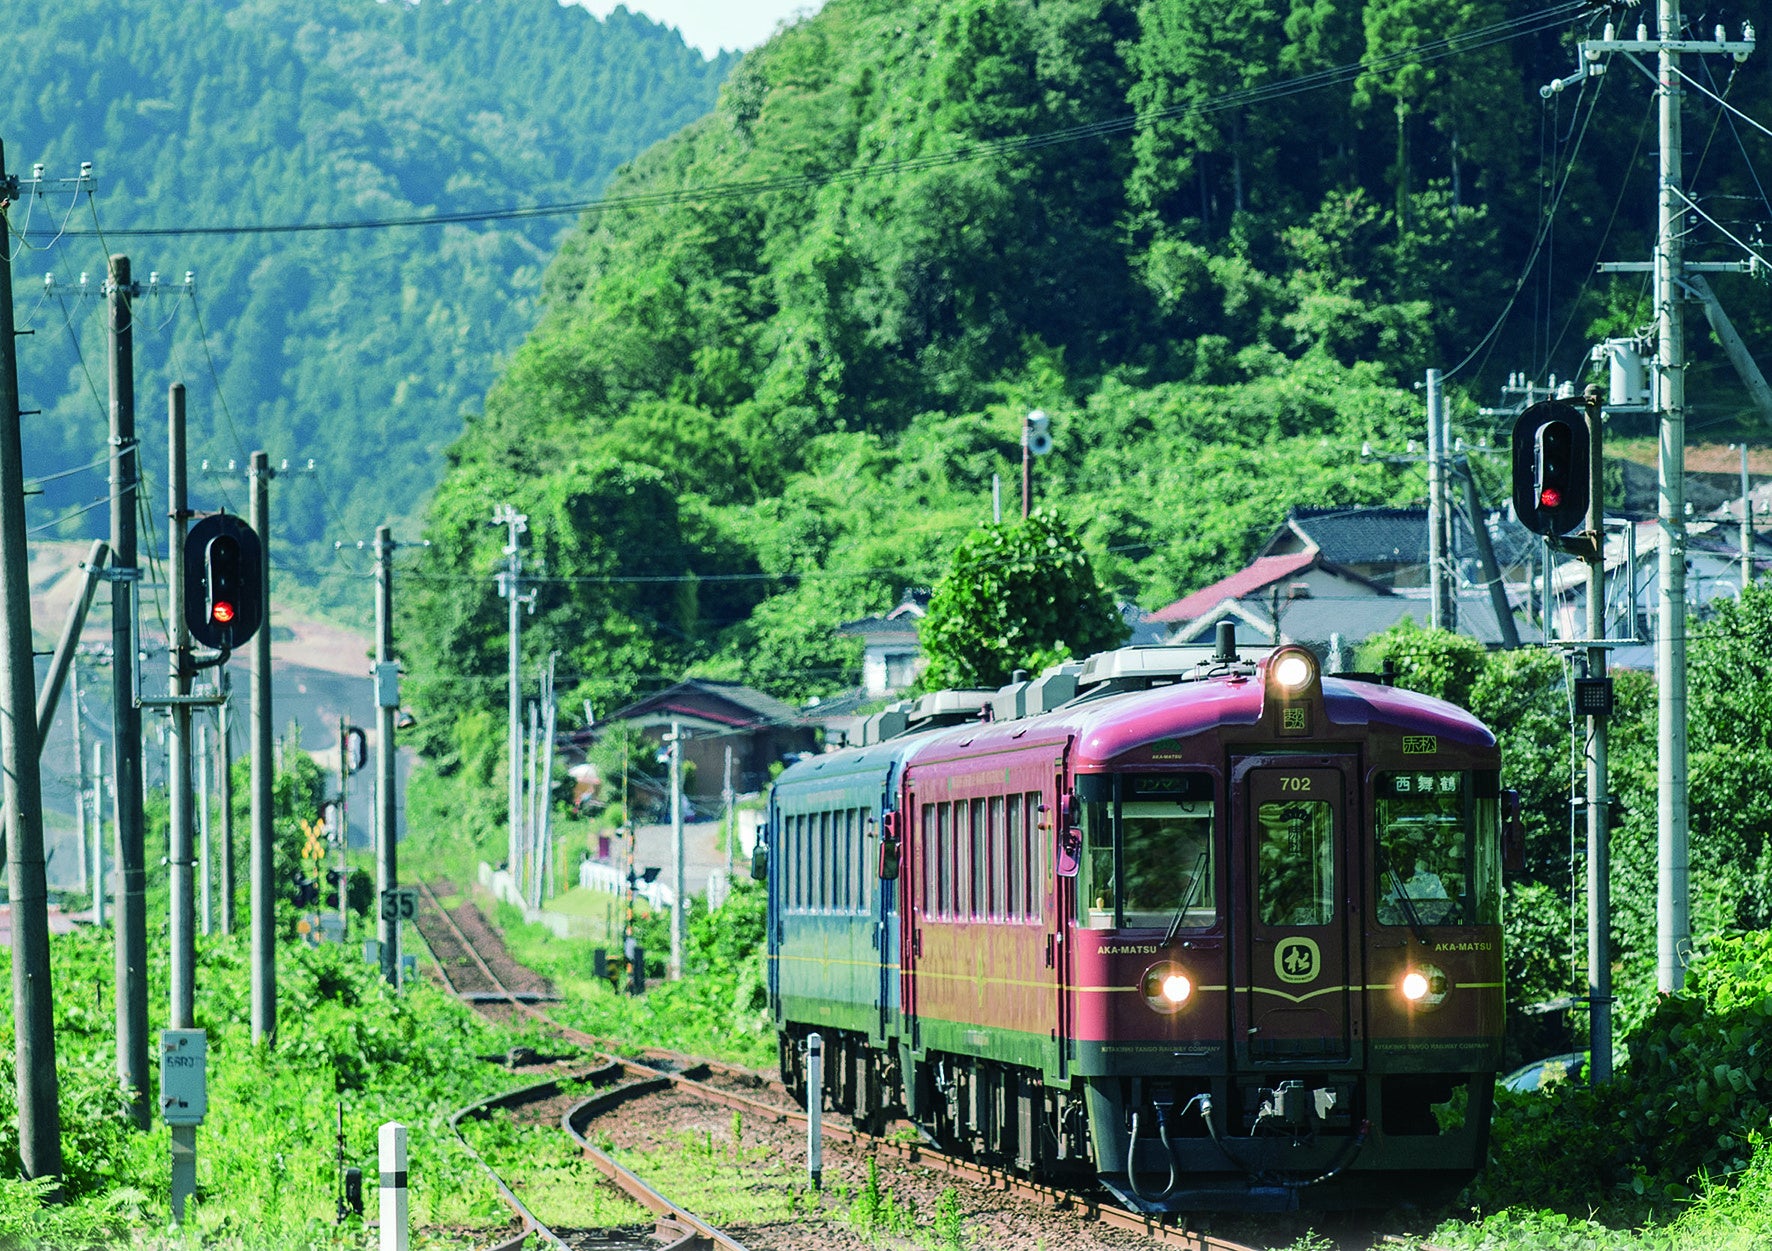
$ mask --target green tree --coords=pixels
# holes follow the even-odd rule
[[[982,527],[960,543],[949,572],[937,583],[919,633],[930,663],[922,682],[926,689],[952,687],[993,688],[1007,682],[1016,668],[1037,672],[1048,664],[1119,645],[1127,631],[1109,592],[1099,583],[1083,545],[1055,513],[1039,508],[1022,521]]]

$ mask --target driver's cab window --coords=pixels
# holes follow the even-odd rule
[[[1088,929],[1139,928],[1201,928],[1213,925],[1217,918],[1214,785],[1209,774],[1133,774],[1112,778],[1112,787],[1102,786],[1103,797],[1083,804],[1084,851],[1079,879],[1079,924]]]

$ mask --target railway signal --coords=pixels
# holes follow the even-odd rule
[[[228,652],[250,640],[262,624],[264,596],[261,549],[257,534],[243,520],[225,513],[204,518],[191,528],[185,544],[186,592],[185,596],[186,624],[193,638],[205,646]]]
[[[1557,399],[1531,405],[1517,418],[1512,437],[1513,501],[1516,514],[1526,529],[1542,535],[1563,536],[1579,530],[1586,524],[1589,495],[1589,433],[1585,414],[1574,405]]]

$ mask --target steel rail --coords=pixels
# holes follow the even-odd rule
[[[654,1213],[659,1237],[668,1240],[661,1251],[690,1251],[708,1244],[715,1251],[747,1251],[742,1244],[668,1199],[592,1144],[569,1123],[574,1113],[598,1103],[600,1095],[578,1103],[562,1117],[562,1125],[601,1172],[625,1193]],[[649,1089],[667,1088],[676,1076],[603,1052],[592,1037],[556,1021],[514,996],[485,962],[427,885],[420,883],[421,892],[489,982],[515,1006],[574,1041],[590,1048],[604,1063],[589,1072],[589,1077],[636,1069],[644,1075],[643,1080],[617,1089],[625,1100]],[[471,1115],[483,1115],[498,1107],[511,1107],[560,1094],[558,1078],[483,1099],[458,1110],[449,1121],[460,1143],[492,1179],[501,1196],[523,1222],[523,1233],[492,1251],[515,1251],[531,1231],[562,1251],[570,1251],[566,1243],[527,1208],[491,1166],[467,1141],[459,1122]],[[445,971],[443,980],[454,989]]]
[[[592,1142],[582,1130],[586,1124],[630,1099],[675,1086],[673,1075],[659,1074],[594,1095],[568,1109],[561,1117],[561,1127],[579,1146],[593,1164],[619,1187],[653,1212],[662,1232],[668,1223],[681,1226],[685,1232],[669,1248],[689,1248],[707,1244],[719,1251],[746,1251],[745,1247],[732,1236],[675,1204]]]
[[[1095,1198],[1028,1180],[1003,1170],[965,1160],[922,1145],[894,1142],[821,1117],[822,1132],[872,1151],[979,1183],[1057,1210],[1073,1210],[1104,1225],[1136,1233],[1185,1251],[1256,1251],[1260,1250],[1154,1219],[1150,1215],[1100,1202]],[[510,994],[469,943],[425,883],[419,887],[494,986],[504,991],[506,999],[520,1010],[556,1031],[644,1078],[664,1080],[725,1106],[760,1113],[779,1121],[808,1122],[805,1110],[771,1104],[630,1058],[603,1051],[605,1042],[557,1021],[544,1012]],[[563,1120],[563,1125],[591,1155],[597,1166],[622,1185],[613,1169],[632,1177],[642,1188],[646,1184],[605,1156]],[[706,1063],[693,1057],[676,1057],[695,1065]],[[648,1200],[630,1191],[650,1208]]]

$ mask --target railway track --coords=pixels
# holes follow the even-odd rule
[[[586,1134],[591,1122],[646,1094],[673,1087],[708,1102],[778,1123],[807,1124],[807,1113],[795,1106],[779,1082],[759,1079],[747,1070],[652,1049],[621,1055],[612,1040],[597,1038],[556,1020],[536,1006],[536,996],[512,993],[441,904],[433,888],[421,885],[420,931],[429,943],[436,932],[443,947],[431,946],[447,985],[460,996],[459,984],[472,988],[465,997],[477,1002],[503,1001],[592,1053],[599,1064],[589,1071],[592,1081],[607,1081],[608,1087],[572,1105],[561,1117],[562,1128],[616,1186],[656,1215],[657,1232],[642,1245],[655,1249],[663,1238],[670,1248],[743,1251],[743,1244],[670,1201],[595,1145]],[[1191,1251],[1259,1251],[1263,1249],[1165,1222],[1101,1200],[1098,1196],[1049,1186],[926,1147],[865,1134],[842,1121],[822,1119],[823,1137],[850,1144],[862,1152],[945,1174],[1051,1209],[1073,1212],[1109,1228],[1136,1233],[1158,1243]],[[556,1079],[471,1105],[452,1122],[548,1097],[560,1089]],[[475,1154],[526,1228],[556,1247],[568,1246],[526,1208],[488,1163]]]

